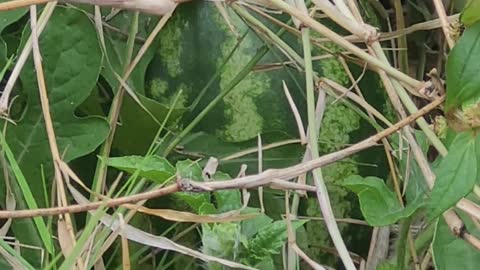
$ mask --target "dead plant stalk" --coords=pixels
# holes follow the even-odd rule
[[[124,197],[78,205],[72,205],[65,207],[59,207],[35,209],[31,210],[0,211],[0,219],[15,218],[26,218],[40,216],[47,216],[58,215],[66,213],[74,213],[83,212],[95,209],[105,204],[108,208],[149,199],[163,196],[177,192],[185,191],[206,192],[229,189],[254,188],[260,186],[264,186],[269,184],[277,179],[284,180],[290,180],[300,175],[312,170],[332,163],[376,145],[382,139],[396,132],[405,126],[410,124],[418,118],[424,115],[434,109],[444,101],[443,97],[432,102],[415,113],[400,121],[394,125],[358,143],[333,153],[325,155],[307,162],[298,164],[290,167],[279,169],[270,169],[259,174],[241,177],[227,181],[219,181],[203,183],[193,182],[187,179],[183,179],[174,184],[158,189]]]

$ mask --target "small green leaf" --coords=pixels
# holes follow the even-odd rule
[[[185,160],[179,161],[176,164],[177,173],[180,177],[195,181],[203,181],[202,170],[198,163],[190,160]],[[180,193],[175,193],[174,196],[183,201],[191,207],[196,213],[200,213],[201,207],[206,203],[210,203],[210,193],[182,192]]]
[[[394,192],[389,190],[382,179],[375,177],[368,177],[364,178],[357,175],[349,176],[342,185],[354,192],[358,194],[361,210],[367,222],[373,226],[383,226],[393,224],[399,220],[410,216],[420,207],[423,205],[419,199],[409,204],[404,208],[401,206]]]
[[[433,252],[433,261],[435,265],[435,269],[440,270],[462,269],[463,270],[476,270],[480,264],[480,253],[463,239],[454,236],[445,222],[443,218],[439,218],[438,221],[432,246]],[[466,218],[467,219],[461,219],[466,221],[469,232],[476,232],[476,236],[478,237],[478,232],[474,225],[470,227],[468,223],[470,219]]]
[[[165,158],[157,156],[149,156],[145,157],[139,156],[126,156],[124,157],[109,158],[107,161],[107,165],[132,174],[138,171],[140,177],[144,177],[155,182],[159,183],[163,183],[168,180],[175,176],[175,169]]]
[[[448,87],[445,107],[447,111],[448,111],[455,107],[460,107],[477,102],[480,97],[480,76],[477,75],[480,73],[480,22],[477,22],[469,28],[464,33],[450,53],[447,62],[446,82]]]
[[[428,218],[433,219],[454,205],[471,191],[477,179],[477,157],[475,144],[480,142],[480,138],[475,139],[472,133],[467,132],[463,133],[459,133],[453,141],[445,158],[441,160],[438,167],[435,171],[437,176],[437,179],[433,188],[428,206]]]
[[[258,231],[264,227],[269,226],[272,222],[273,221],[270,217],[265,214],[259,213],[255,218],[242,221],[241,224],[242,233],[247,239],[251,239]],[[248,208],[242,213],[258,213],[258,209],[254,208]]]
[[[241,195],[239,190],[226,190],[220,191],[213,192],[216,202],[217,208],[220,213],[240,209],[242,206]],[[216,172],[213,178],[216,181],[230,180],[232,178],[228,174],[221,172]]]
[[[241,237],[239,224],[235,223],[222,223],[220,224],[215,224],[211,225],[207,224],[202,224],[202,252],[206,254],[226,259],[233,259],[236,253],[238,255],[238,250],[240,246],[238,244]]]
[[[0,21],[0,33],[2,33],[5,28],[11,24],[17,21],[22,17],[25,15],[28,10],[28,8],[16,8],[16,9],[8,11],[3,11],[1,12]],[[10,1],[8,0],[0,0],[0,3]]]
[[[280,249],[286,240],[288,236],[286,220],[280,220],[272,223],[268,226],[265,226],[260,229],[253,239],[248,242],[248,246],[249,252],[255,259],[260,260],[270,257],[270,255],[277,254],[280,252]],[[295,230],[300,227],[308,221],[306,220],[296,220],[292,222],[292,229]]]
[[[461,21],[464,25],[468,26],[473,24],[476,22],[480,19],[480,1],[478,0],[470,0],[465,6],[465,7],[462,12],[461,17]]]
[[[187,159],[188,160],[177,161],[176,166],[177,172],[180,177],[185,178],[192,180],[199,181],[203,181],[202,170],[198,163],[198,162]]]

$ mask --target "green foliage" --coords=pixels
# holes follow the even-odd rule
[[[477,269],[480,262],[480,253],[463,239],[453,236],[448,226],[443,219],[439,218],[437,223],[435,233],[434,239],[432,246],[433,261],[435,265],[435,269],[442,270],[458,269],[471,270]],[[466,219],[463,219],[466,223],[468,230],[478,237],[480,235],[477,228]]]
[[[465,6],[462,12],[461,17],[461,21],[464,25],[469,26],[473,24],[479,20],[480,18],[480,1],[476,0],[469,0],[467,4]]]
[[[16,181],[18,186],[20,190],[15,193],[21,193],[22,198],[17,198],[17,200],[21,202],[25,201],[25,203],[29,209],[37,209],[38,205],[34,197],[33,193],[28,184],[27,180],[24,175],[17,162],[10,148],[6,142],[4,135],[0,133],[0,143],[9,163]],[[42,217],[37,217],[33,219],[39,235],[43,243],[43,245],[49,253],[53,254],[54,250],[53,244],[50,237],[45,221]],[[29,228],[25,231],[27,235],[26,235],[29,240],[37,238],[35,234],[29,227],[31,227],[29,223],[24,224],[20,223],[17,230],[21,228]]]
[[[47,88],[49,97],[51,114],[53,119],[55,134],[60,153],[67,162],[91,152],[103,141],[108,131],[108,126],[105,120],[97,117],[79,118],[75,116],[74,111],[88,96],[95,85],[100,72],[102,57],[94,26],[85,14],[75,9],[59,7],[53,14],[39,41],[41,50]],[[45,129],[35,73],[33,66],[33,61],[29,60],[26,65],[21,75],[24,92],[27,96],[27,105],[21,119],[14,125],[9,126],[7,133],[7,141],[12,149],[20,166],[33,189],[42,190],[41,182],[39,178],[42,163],[48,180],[52,173],[52,159]],[[72,33],[64,37],[65,25],[67,25]],[[29,32],[27,27],[23,36],[22,45],[26,40]],[[43,196],[37,196],[36,199],[44,205]]]
[[[117,129],[116,135],[114,140],[113,147],[117,149],[124,154],[130,154],[141,155],[145,154],[155,137],[162,123],[165,119],[170,109],[168,106],[151,99],[138,94],[136,95],[144,107],[152,114],[155,119],[136,103],[130,96],[126,96],[123,103],[120,114],[121,118],[121,124]],[[185,108],[173,108],[167,123],[167,127],[172,127],[174,123],[176,123],[186,110]]]
[[[447,62],[447,79],[446,81],[448,88],[445,106],[447,111],[456,108],[461,108],[473,105],[479,101],[480,95],[480,78],[478,75],[480,71],[480,67],[478,59],[480,56],[480,21],[467,29],[450,53]]]
[[[176,167],[177,175],[180,177],[195,181],[203,181],[202,170],[198,163],[190,160],[183,160],[176,163]],[[183,192],[181,193],[175,193],[174,196],[184,202],[192,209],[196,212],[200,214],[200,207],[205,203],[210,203],[210,194],[206,193]]]
[[[240,232],[240,225],[235,223],[223,223],[225,224],[202,225],[202,251],[206,254],[223,258],[229,259],[233,259],[238,256],[238,254],[242,240],[242,236]],[[211,263],[207,269],[223,269],[220,265]]]
[[[168,180],[171,180],[175,175],[175,169],[165,158],[156,156],[148,156],[144,157],[138,156],[124,156],[126,157],[109,158],[107,161],[108,166],[109,166],[134,174],[136,171],[140,177],[144,177],[155,182],[159,184],[163,183]]]
[[[104,119],[94,117],[82,118],[75,117],[74,111],[88,96],[96,83],[100,72],[102,56],[93,24],[85,14],[75,9],[58,7],[52,16],[49,23],[40,37],[39,44],[42,54],[42,59],[56,139],[60,153],[67,162],[91,152],[103,141],[108,131],[108,125]],[[37,82],[31,57],[27,62],[20,77],[27,104],[21,118],[16,121],[16,125],[9,125],[6,134],[6,139],[28,183],[39,206],[45,206],[42,183],[40,178],[42,165],[46,179],[50,180],[53,174],[52,159],[48,142],[39,96]],[[13,230],[17,239],[24,244],[30,244],[36,246],[41,246],[31,220],[18,220],[13,223]],[[28,208],[21,190],[14,186],[13,190],[18,208]],[[30,25],[26,25],[21,43],[24,44],[29,34]],[[37,251],[35,256],[28,260],[39,262]],[[70,34],[65,35],[66,28]]]
[[[480,156],[480,138],[469,132],[465,132],[457,134],[450,147],[447,156],[441,160],[436,171],[437,179],[433,188],[428,206],[428,216],[431,220],[436,217],[455,204],[459,200],[468,194],[472,189],[478,178],[478,164],[477,157]]]
[[[254,26],[248,24],[227,4],[224,15],[209,1],[192,1],[180,5],[151,44],[126,82],[135,92],[148,113],[126,93],[122,102],[110,156],[100,157],[109,166],[107,189],[115,168],[150,181],[120,182],[121,189],[137,193],[179,177],[193,181],[204,181],[202,167],[210,155],[219,159],[219,169],[209,181],[225,181],[237,174],[241,165],[248,165],[246,175],[258,173],[257,135],[261,135],[263,146],[262,170],[285,167],[300,163],[307,147],[298,143],[298,129],[282,89],[282,80],[286,82],[304,121],[306,108],[303,64],[290,62],[296,58],[288,55]],[[383,176],[387,172],[382,163],[375,164],[365,155],[356,155],[322,168],[334,214],[337,218],[358,218],[360,212],[371,226],[401,224],[402,228],[395,252],[398,266],[383,262],[377,270],[402,268],[409,221],[418,222],[413,217],[431,221],[468,194],[479,179],[480,143],[476,128],[480,126],[479,51],[480,26],[478,1],[470,1],[464,9],[461,18],[467,29],[448,57],[446,117],[453,129],[443,134],[449,153],[431,163],[438,178],[430,195],[422,173],[397,133],[389,140],[400,178],[405,186],[405,208],[381,177],[362,177],[358,174]],[[102,53],[92,18],[92,7],[59,6],[39,39],[56,139],[63,157],[88,187],[95,172],[96,149],[104,140],[110,128],[105,119],[91,115],[105,116],[120,85],[114,73],[122,75],[161,17],[102,8],[106,48]],[[243,214],[256,213],[255,218],[238,222],[202,224],[185,234],[188,224],[174,223],[138,213],[129,224],[156,235],[174,236],[176,242],[207,254],[261,269],[277,269],[281,267],[281,251],[287,240],[287,223],[280,215],[285,213],[284,192],[264,187],[265,213],[260,213],[257,194],[253,191],[247,207],[239,189],[208,192],[181,192],[148,200],[149,207],[187,211],[202,215]],[[32,59],[28,59],[14,92],[17,96],[10,114],[17,125],[7,123],[1,143],[8,164],[2,163],[10,177],[0,176],[0,197],[5,197],[5,183],[11,183],[18,209],[33,209],[49,205],[55,194],[49,194],[54,171]],[[366,113],[344,100],[327,97],[325,111],[319,131],[318,144],[321,154],[333,153],[374,133],[361,119]],[[58,265],[50,258],[58,252],[59,263],[70,269],[75,263],[75,256],[62,257],[56,236],[56,219],[37,218],[14,220],[10,234],[21,243],[46,248],[52,268]],[[461,268],[472,269],[480,260],[472,248],[451,235],[445,223],[439,221],[432,252],[437,269]],[[2,12],[0,20],[0,68],[7,72],[7,58],[19,54],[30,32],[27,15],[28,8]],[[337,257],[324,252],[323,248],[332,246],[324,221],[292,220],[298,245],[314,260],[332,266],[337,264]],[[152,263],[144,261],[150,249],[130,246],[133,268],[157,265],[159,269],[188,268],[225,269],[222,265],[211,263],[203,265],[187,256],[163,251],[149,253]],[[353,83],[334,53],[349,53],[327,41],[322,49],[314,48],[314,71],[349,88]],[[75,233],[80,233],[79,243],[86,244],[93,232],[98,233],[92,254],[99,250],[106,233],[102,227],[95,231],[97,221],[103,213],[99,212],[84,225],[83,215],[72,215]],[[378,78],[349,62],[354,77],[362,78],[358,83],[367,101],[377,108],[384,106],[382,97],[366,91],[382,87]],[[359,5],[362,19],[384,31],[388,30],[376,14],[389,15],[379,1],[360,0]],[[15,251],[0,241],[3,248],[27,267],[41,268],[39,252]],[[321,216],[317,198],[310,195],[299,200],[298,216]],[[432,10],[423,0],[407,1],[407,16],[411,7],[424,19],[429,19]],[[114,258],[105,267],[121,267],[122,249],[119,240],[105,253]],[[297,36],[287,32],[278,36],[293,49],[287,53],[301,52]],[[408,36],[409,41],[424,49],[429,41],[427,30]],[[421,131],[415,131],[415,136],[425,156],[432,157],[427,138]],[[363,237],[354,235],[359,229],[338,224],[346,242]],[[366,241],[350,241],[348,249],[365,256],[368,249]],[[451,117],[465,122],[468,132],[458,134]],[[321,23],[338,33],[349,35],[326,18]],[[275,31],[282,26],[257,16],[265,26]],[[467,229],[477,236],[479,231],[467,221]],[[421,74],[430,63],[421,63],[418,70]],[[360,210],[357,206],[350,190],[358,195]],[[469,260],[456,264],[459,256],[468,256]],[[289,16],[274,16],[286,24]],[[427,201],[427,214],[419,211]],[[127,40],[134,41],[131,53]],[[76,255],[83,248],[76,245]],[[3,210],[6,199],[0,198]],[[324,38],[316,33],[312,38]],[[374,125],[379,131],[383,124]],[[308,173],[306,183],[312,182]],[[7,263],[0,258],[1,267]]]
[[[363,178],[357,175],[355,175],[346,179],[342,184],[343,185],[358,195],[362,212],[366,220],[370,225],[379,227],[393,224],[400,220],[412,216],[418,208],[423,205],[419,202],[413,202],[403,208],[394,192],[390,191],[385,184],[384,180],[374,177],[369,177]]]
[[[28,8],[20,8],[8,11],[3,11],[1,16],[0,23],[0,33],[2,33],[5,28],[10,25],[16,22],[28,12]],[[0,3],[7,2],[9,1],[7,0],[0,0]]]

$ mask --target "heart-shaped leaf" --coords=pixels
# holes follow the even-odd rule
[[[411,216],[422,204],[419,199],[409,204],[405,208],[401,206],[394,192],[390,191],[385,184],[384,180],[376,177],[363,177],[356,175],[352,175],[341,184],[357,194],[359,198],[361,211],[368,223],[373,226],[384,226],[396,223],[399,220]]]
[[[106,138],[109,127],[104,119],[96,117],[85,118],[81,119],[75,116],[74,110],[87,98],[97,81],[101,69],[102,56],[94,26],[86,14],[74,8],[68,8],[58,7],[50,19],[38,42],[41,51],[50,107],[56,138],[60,153],[67,162],[91,152]],[[21,119],[17,120],[16,125],[9,125],[6,133],[7,141],[34,194],[36,201],[40,207],[45,207],[45,199],[43,195],[42,174],[50,181],[53,174],[52,158],[46,132],[44,120],[40,102],[35,70],[31,57],[27,62],[21,74],[21,78],[23,89],[22,93],[26,95],[27,105]],[[13,229],[18,240],[24,244],[40,246],[29,233],[33,234],[35,229],[29,219],[14,221]],[[17,187],[13,187],[18,208],[27,208],[22,195]],[[30,33],[30,28],[28,23],[23,35],[21,44],[25,44],[27,38]]]

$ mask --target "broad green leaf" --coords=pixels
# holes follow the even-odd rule
[[[265,226],[261,228],[254,238],[248,241],[248,249],[252,257],[260,261],[273,255],[279,253],[282,246],[285,242],[288,236],[287,228],[287,224],[285,220],[280,220],[272,223],[268,226]],[[300,221],[296,220],[292,222],[292,229],[295,230],[300,227],[308,221],[304,220]]]
[[[447,112],[455,107],[462,107],[477,102],[480,97],[480,76],[477,75],[480,73],[480,22],[477,22],[466,30],[448,56],[447,64],[446,81],[447,87],[446,108]]]
[[[433,261],[435,265],[435,269],[440,270],[462,269],[463,270],[476,270],[480,264],[480,253],[463,239],[455,237],[450,230],[443,218],[439,218],[437,224],[433,243],[432,245]],[[479,235],[475,225],[470,226],[470,219],[468,217],[462,220],[466,221],[469,232],[474,233],[478,237]]]
[[[199,163],[189,160],[185,160],[179,161],[176,164],[177,175],[183,178],[195,181],[203,181],[202,174],[202,170],[198,164]],[[199,213],[201,206],[205,203],[210,203],[210,193],[182,192],[180,193],[175,193],[174,196],[188,204],[196,213]]]
[[[151,112],[156,119],[156,121],[129,96],[125,95],[120,114],[121,124],[117,128],[113,145],[113,147],[126,154],[144,155],[152,143],[162,123],[169,112],[170,108],[165,105],[137,93],[137,96],[146,109]],[[167,127],[171,126],[171,124],[178,122],[178,118],[187,110],[184,108],[173,108],[167,123]]]
[[[382,179],[375,177],[363,177],[356,175],[352,175],[341,184],[357,194],[359,198],[361,211],[367,222],[373,226],[384,226],[396,223],[399,220],[410,216],[422,205],[419,200],[411,203],[404,208],[401,206],[394,192],[389,190]]]
[[[251,239],[254,235],[256,235],[258,231],[264,227],[269,226],[272,222],[273,221],[270,217],[265,214],[259,214],[259,215],[252,219],[246,220],[241,222],[241,225],[242,233],[247,239]],[[247,208],[245,212],[246,213],[257,213],[258,209]]]
[[[77,118],[74,113],[75,108],[86,99],[95,85],[100,72],[102,55],[98,44],[96,31],[91,21],[84,13],[72,8],[58,7],[52,16],[39,41],[51,112],[56,138],[60,153],[66,162],[87,154],[93,151],[105,138],[109,128],[107,122],[100,118]],[[25,177],[34,193],[35,198],[40,208],[45,206],[44,197],[42,193],[41,168],[42,164],[45,171],[46,179],[50,182],[53,174],[52,159],[45,129],[34,68],[31,57],[27,62],[20,77],[26,99],[27,105],[21,119],[17,120],[17,124],[7,126],[6,138]],[[33,231],[31,226],[20,226],[28,221],[15,220],[13,229],[18,240],[24,244],[39,246],[39,242],[32,242],[28,233]],[[26,208],[22,193],[15,193],[18,208]],[[30,26],[26,25],[21,44],[24,44],[29,33]]]
[[[239,190],[226,190],[222,191],[216,191],[212,193],[215,199],[217,208],[219,213],[240,209],[242,206],[242,199],[241,194]],[[229,175],[221,172],[216,172],[213,178],[215,182],[216,181],[230,180],[231,178]]]
[[[0,21],[0,35],[6,27],[17,21],[22,17],[28,12],[28,8],[16,8],[16,9],[8,11],[3,11],[1,12]],[[0,3],[7,2],[10,0],[0,0]]]
[[[478,0],[469,0],[462,12],[461,17],[461,21],[464,25],[468,26],[473,24],[479,20],[480,18],[480,1]]]
[[[204,215],[217,214],[218,212],[214,205],[212,203],[208,202],[205,202],[201,204],[198,211],[199,215]]]
[[[454,205],[471,191],[477,179],[477,172],[478,168],[476,148],[476,144],[480,144],[480,139],[468,131],[463,133],[459,133],[453,141],[445,158],[441,160],[438,167],[435,171],[437,178],[431,194],[430,200],[428,204],[428,217],[431,219],[435,218]]]
[[[262,260],[262,261],[255,265],[256,270],[257,269],[268,270],[276,270],[274,262],[272,258],[266,258]]]
[[[132,174],[138,171],[140,177],[144,177],[155,182],[160,184],[175,177],[175,169],[165,158],[157,156],[149,156],[145,157],[139,156],[127,156],[123,157],[108,158],[107,165],[128,172]]]

